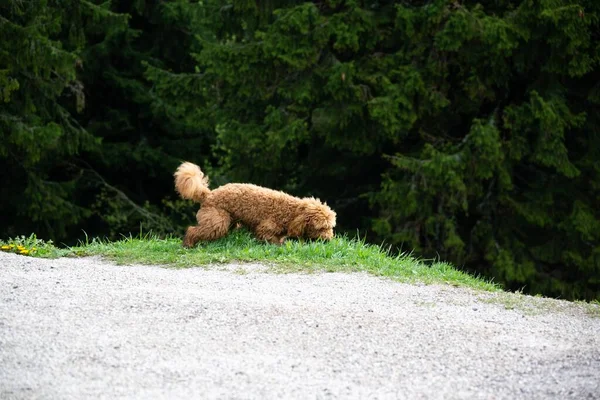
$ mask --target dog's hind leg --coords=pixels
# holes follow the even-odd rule
[[[272,221],[266,219],[256,226],[255,231],[255,236],[260,240],[265,240],[271,243],[278,244],[282,244],[286,237],[283,234],[283,229]]]
[[[231,222],[231,217],[226,211],[215,208],[202,208],[197,215],[198,225],[188,227],[183,242],[183,247],[192,247],[200,241],[209,241],[218,239],[224,236],[228,233]]]

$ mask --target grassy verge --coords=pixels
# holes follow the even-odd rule
[[[367,244],[360,240],[337,237],[328,242],[304,242],[292,240],[278,246],[255,241],[246,230],[239,230],[218,241],[201,244],[193,249],[183,249],[179,238],[162,239],[149,235],[139,238],[129,237],[119,241],[111,242],[96,239],[71,248],[59,249],[50,242],[43,242],[32,236],[28,238],[22,237],[7,242],[0,242],[3,250],[39,257],[82,256],[100,255],[121,264],[157,264],[181,268],[233,262],[257,262],[267,264],[274,272],[310,272],[317,271],[340,272],[350,272],[363,271],[378,276],[390,277],[403,282],[444,283],[458,286],[475,288],[490,291],[500,291],[498,286],[479,278],[457,270],[449,264],[442,262],[427,263],[405,254],[392,256],[382,247]]]
[[[599,301],[574,303],[539,297],[523,296],[517,293],[502,292],[499,286],[460,271],[445,262],[425,262],[404,254],[393,256],[383,247],[370,245],[360,240],[337,237],[329,242],[312,242],[288,241],[282,247],[256,241],[246,230],[239,230],[218,241],[201,244],[193,249],[182,249],[180,238],[161,239],[151,235],[125,238],[112,242],[95,239],[70,248],[57,248],[53,243],[40,240],[34,236],[17,238],[6,242],[0,241],[0,250],[27,256],[50,258],[62,257],[101,256],[120,264],[151,264],[182,268],[232,263],[242,263],[240,272],[244,272],[243,263],[259,263],[265,265],[273,272],[301,272],[308,273],[317,271],[338,272],[367,272],[374,275],[389,277],[398,281],[412,283],[416,282],[446,284],[483,290],[479,301],[502,304],[507,309],[520,311],[530,316],[548,312],[572,312],[574,308],[570,304],[583,309],[588,315],[600,318],[600,305]]]

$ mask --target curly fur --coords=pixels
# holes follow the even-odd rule
[[[299,237],[328,240],[333,237],[333,229],[336,224],[336,214],[326,204],[315,198],[298,198],[285,193],[251,184],[230,183],[211,191],[208,187],[208,180],[198,166],[189,162],[183,162],[175,172],[175,188],[182,198],[192,200],[202,205],[197,214],[198,225],[188,227],[183,243],[187,247],[192,247],[199,241],[214,240],[226,235],[233,224],[241,224],[252,230],[257,238],[273,243],[282,243],[288,237]]]

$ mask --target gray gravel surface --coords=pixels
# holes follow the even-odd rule
[[[153,266],[119,266],[94,258],[45,260],[0,253],[0,399],[209,399],[284,398],[313,399],[325,398],[398,399],[600,399],[600,318],[590,315],[590,308],[579,304],[511,295],[501,296],[448,286],[407,285],[362,274],[265,274],[262,266],[249,264],[210,268],[171,269]]]

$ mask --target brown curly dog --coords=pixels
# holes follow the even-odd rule
[[[314,198],[299,198],[277,191],[251,184],[230,183],[211,191],[208,187],[208,180],[198,166],[189,162],[183,162],[174,173],[175,181],[175,188],[182,198],[192,200],[202,205],[197,214],[198,225],[189,227],[183,241],[184,247],[192,247],[198,242],[218,239],[226,235],[233,223],[240,223],[252,230],[258,239],[280,244],[288,237],[299,237],[330,240],[333,236],[333,229],[336,224],[336,214],[325,204]]]

